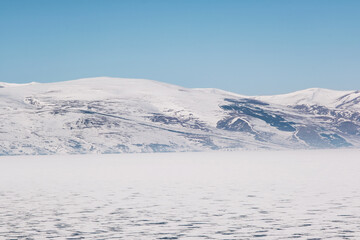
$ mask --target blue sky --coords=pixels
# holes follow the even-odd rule
[[[282,1],[224,0],[142,0],[97,0],[30,0],[0,0],[0,81],[21,83],[34,81],[41,82],[61,81],[87,77],[104,76],[152,79],[188,87],[212,87],[249,95],[284,93],[311,87],[318,87],[334,89],[360,89],[360,1],[340,0],[286,0]]]

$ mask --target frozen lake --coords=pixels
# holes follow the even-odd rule
[[[100,155],[0,157],[0,239],[166,239],[360,239],[360,150],[329,150],[322,151],[238,152]]]

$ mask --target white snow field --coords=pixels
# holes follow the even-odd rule
[[[360,150],[315,150],[301,151],[261,151],[186,153],[160,153],[138,154],[101,155],[7,156],[0,157],[0,239],[178,239],[360,239]]]

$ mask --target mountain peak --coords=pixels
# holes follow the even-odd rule
[[[345,95],[352,93],[356,91],[341,91],[322,88],[310,88],[298,91],[290,93],[277,95],[267,96],[262,96],[254,97],[259,100],[275,104],[284,105],[318,105],[331,107],[335,107],[339,104],[338,99]]]

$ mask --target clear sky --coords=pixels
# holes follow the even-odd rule
[[[283,93],[313,87],[318,87],[343,90],[352,89],[360,89],[360,1],[356,0],[262,0],[142,0],[42,0],[0,0],[0,81],[20,83],[31,82],[52,82],[99,76],[138,78],[146,78],[188,87],[212,87],[250,95]]]

